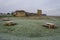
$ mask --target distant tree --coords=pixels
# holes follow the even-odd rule
[[[15,13],[11,12],[11,16],[12,15]]]
[[[2,13],[0,13],[0,18],[2,15]]]
[[[3,13],[0,13],[0,15],[3,15]]]
[[[42,14],[42,16],[48,16],[46,14]]]
[[[11,11],[11,15],[15,16],[13,11],[12,13]]]
[[[7,13],[7,15],[10,15],[10,13]]]

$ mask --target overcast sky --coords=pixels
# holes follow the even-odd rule
[[[0,12],[11,12],[17,10],[24,10],[30,12],[35,12],[39,9],[43,10],[43,13],[45,13],[49,15],[59,15],[60,17],[60,0],[0,0]]]

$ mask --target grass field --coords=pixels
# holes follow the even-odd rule
[[[59,20],[60,17],[40,17],[42,18],[36,17],[8,17],[12,19],[12,21],[14,21],[18,24],[14,26],[6,26],[2,25],[6,22],[4,20],[3,22],[0,18],[0,39],[2,40],[6,39],[4,40],[60,40],[60,18]],[[57,25],[57,29],[49,29],[42,26],[42,25],[46,23],[47,22],[52,22],[56,24]]]

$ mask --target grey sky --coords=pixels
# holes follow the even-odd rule
[[[11,12],[17,10],[25,10],[29,12],[36,12],[38,8],[39,9],[42,9],[43,11],[43,13],[45,13],[49,15],[60,15],[60,0],[0,0],[0,12]],[[59,11],[58,12],[58,10],[59,10]]]

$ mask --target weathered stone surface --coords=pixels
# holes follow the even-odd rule
[[[7,21],[7,23],[6,21],[4,25],[7,26],[12,26],[17,24],[13,21]]]
[[[53,29],[56,28],[56,25],[53,23],[46,23],[46,24],[42,26],[46,27],[50,29],[53,28]]]
[[[2,18],[3,21],[10,21],[10,18]]]

